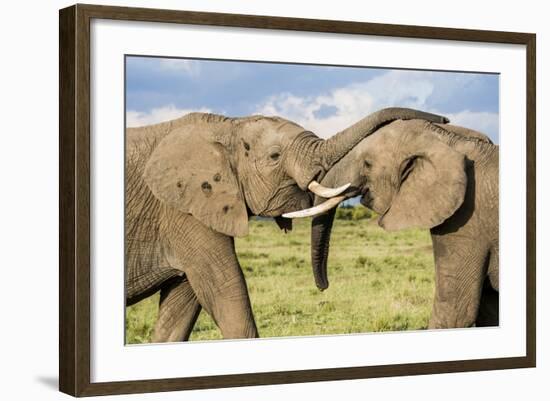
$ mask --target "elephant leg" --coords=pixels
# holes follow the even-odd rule
[[[488,251],[474,241],[466,239],[457,235],[448,234],[442,236],[432,235],[436,268],[435,281],[435,295],[432,315],[428,328],[449,328],[470,327],[475,324],[478,313],[483,284],[487,273]]]
[[[488,271],[483,288],[478,316],[476,322],[476,326],[481,327],[499,326],[499,250],[498,245],[491,249]]]
[[[490,252],[490,259],[489,263],[488,272],[489,283],[492,288],[498,292],[499,288],[499,248],[498,244],[492,248]]]
[[[216,232],[205,226],[188,214],[183,217],[172,218],[167,228],[171,237],[168,246],[168,252],[171,265],[184,271],[195,294],[200,304],[209,314],[220,329],[224,338],[257,338],[258,334],[245,280],[236,255],[233,238]]]
[[[186,277],[184,276],[168,283],[161,289],[158,316],[153,332],[152,338],[152,342],[174,342],[187,341],[199,315],[201,310],[201,306]]]
[[[499,293],[492,286],[489,278],[487,278],[483,287],[478,315],[476,321],[476,327],[484,327],[499,326]]]
[[[219,327],[224,338],[257,338],[258,334],[244,276],[235,256],[229,260],[211,260],[202,264],[200,270],[188,269],[188,275],[192,286],[195,291],[200,302]]]

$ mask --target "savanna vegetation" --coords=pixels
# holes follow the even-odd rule
[[[384,232],[377,224],[372,212],[361,206],[338,208],[332,235],[329,262],[330,287],[322,293],[315,286],[310,265],[310,219],[294,220],[294,230],[284,235],[273,221],[262,219],[250,221],[250,235],[236,240],[239,259],[246,278],[260,336],[267,337],[336,334],[423,329],[427,327],[432,305],[434,286],[434,268],[430,235],[427,230],[410,230],[393,233]],[[127,343],[149,343],[158,307],[158,293],[127,309],[126,329]],[[203,310],[189,340],[221,339],[220,332],[210,318]]]

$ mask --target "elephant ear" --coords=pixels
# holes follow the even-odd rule
[[[424,132],[410,138],[416,151],[411,158],[407,159],[402,166],[401,185],[389,208],[379,221],[379,225],[389,231],[394,231],[407,228],[421,228],[425,229],[435,227],[454,214],[463,203],[467,187],[466,164],[466,159],[464,155],[456,151],[446,144],[438,140],[434,135]]]
[[[235,174],[231,167],[226,147],[216,139],[212,132],[198,132],[188,129],[180,129],[171,133],[160,142],[152,153],[145,167],[144,179],[154,195],[165,204],[178,210],[192,215],[205,225],[221,233],[231,236],[244,236],[248,234],[248,218],[246,205]]]

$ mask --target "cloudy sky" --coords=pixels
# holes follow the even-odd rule
[[[452,123],[475,129],[487,134],[498,144],[499,120],[499,75],[446,72],[397,70],[356,67],[336,67],[246,62],[196,60],[138,57],[126,57],[126,109],[128,126],[140,126],[170,120],[192,111],[205,111],[231,116],[242,116],[255,114],[278,115],[294,121],[322,137],[330,136],[380,108],[391,106],[408,107],[441,114],[450,118]]]

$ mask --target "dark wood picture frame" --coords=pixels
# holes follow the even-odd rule
[[[258,385],[381,377],[534,367],[536,363],[536,292],[535,250],[536,245],[535,130],[536,111],[535,60],[536,38],[535,34],[411,26],[245,15],[86,5],[79,4],[60,10],[59,19],[60,94],[59,113],[60,186],[59,213],[60,218],[59,363],[59,387],[61,391],[74,396],[83,396]],[[216,26],[351,34],[512,44],[524,45],[526,49],[527,93],[527,109],[526,134],[527,153],[526,278],[526,356],[519,357],[339,368],[163,379],[92,383],[90,379],[90,107],[90,21],[95,18],[102,19],[190,24]]]

